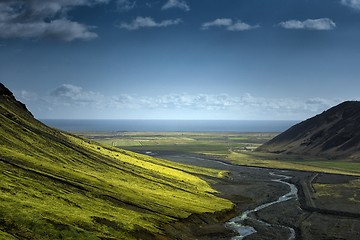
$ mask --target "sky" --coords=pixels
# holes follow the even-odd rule
[[[20,101],[24,102],[35,117],[42,119],[162,119],[257,120],[303,120],[319,113],[343,101],[359,99],[360,80],[360,0],[151,0],[0,0],[0,81],[10,89]]]

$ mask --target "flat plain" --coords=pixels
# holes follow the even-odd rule
[[[310,171],[342,174],[360,176],[360,161],[351,159],[332,160],[320,157],[313,157],[296,155],[264,153],[255,151],[256,148],[276,136],[279,133],[249,133],[193,132],[121,132],[105,133],[98,132],[94,133],[77,133],[108,146],[118,147],[132,151],[151,154],[162,152],[170,152],[200,154],[241,165],[272,168]]]

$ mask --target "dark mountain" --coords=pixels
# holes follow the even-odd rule
[[[16,100],[12,92],[1,83],[0,84],[0,96],[2,101],[6,101],[17,107],[23,111],[25,111],[28,115],[32,116],[31,111],[30,113],[26,107],[26,105]]]
[[[262,151],[276,153],[281,153],[296,154],[316,156],[322,156],[330,158],[360,158],[360,101],[346,101],[314,117],[295,125],[286,131],[277,136],[257,149],[257,151]]]

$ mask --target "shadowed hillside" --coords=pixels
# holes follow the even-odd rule
[[[356,101],[346,101],[314,117],[295,125],[286,131],[274,138],[257,149],[259,151],[263,151],[277,153],[289,153],[316,156],[322,156],[330,158],[347,158],[360,159],[360,102]]]
[[[214,170],[188,166],[165,161],[123,150],[105,147],[86,139],[50,128],[35,119],[22,103],[16,101],[12,93],[0,83],[0,239],[150,239],[162,236],[161,224],[188,217],[192,214],[197,214],[232,209],[232,202],[213,196],[214,191],[206,182],[192,174],[201,174],[218,178],[224,173]]]

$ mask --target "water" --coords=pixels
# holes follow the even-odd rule
[[[256,233],[256,229],[251,226],[241,224],[247,219],[251,219],[260,223],[267,226],[271,226],[271,224],[265,222],[257,219],[251,218],[249,215],[254,212],[256,212],[273,205],[276,204],[287,201],[291,199],[298,199],[297,193],[298,191],[295,185],[287,182],[283,180],[292,178],[291,177],[283,175],[276,174],[271,171],[270,175],[280,177],[280,179],[275,179],[271,181],[282,183],[289,186],[289,192],[282,196],[281,196],[275,201],[263,204],[251,210],[246,211],[239,216],[236,217],[227,222],[225,225],[228,228],[239,234],[239,235],[232,238],[232,240],[241,240],[250,235]],[[295,240],[295,231],[293,228],[285,226],[276,226],[280,227],[285,228],[289,230],[289,240]]]
[[[296,121],[262,121],[256,120],[252,121],[248,120],[72,120],[50,119],[43,119],[42,122],[52,127],[67,131],[78,132],[106,132],[127,131],[150,132],[282,132],[298,122]]]

